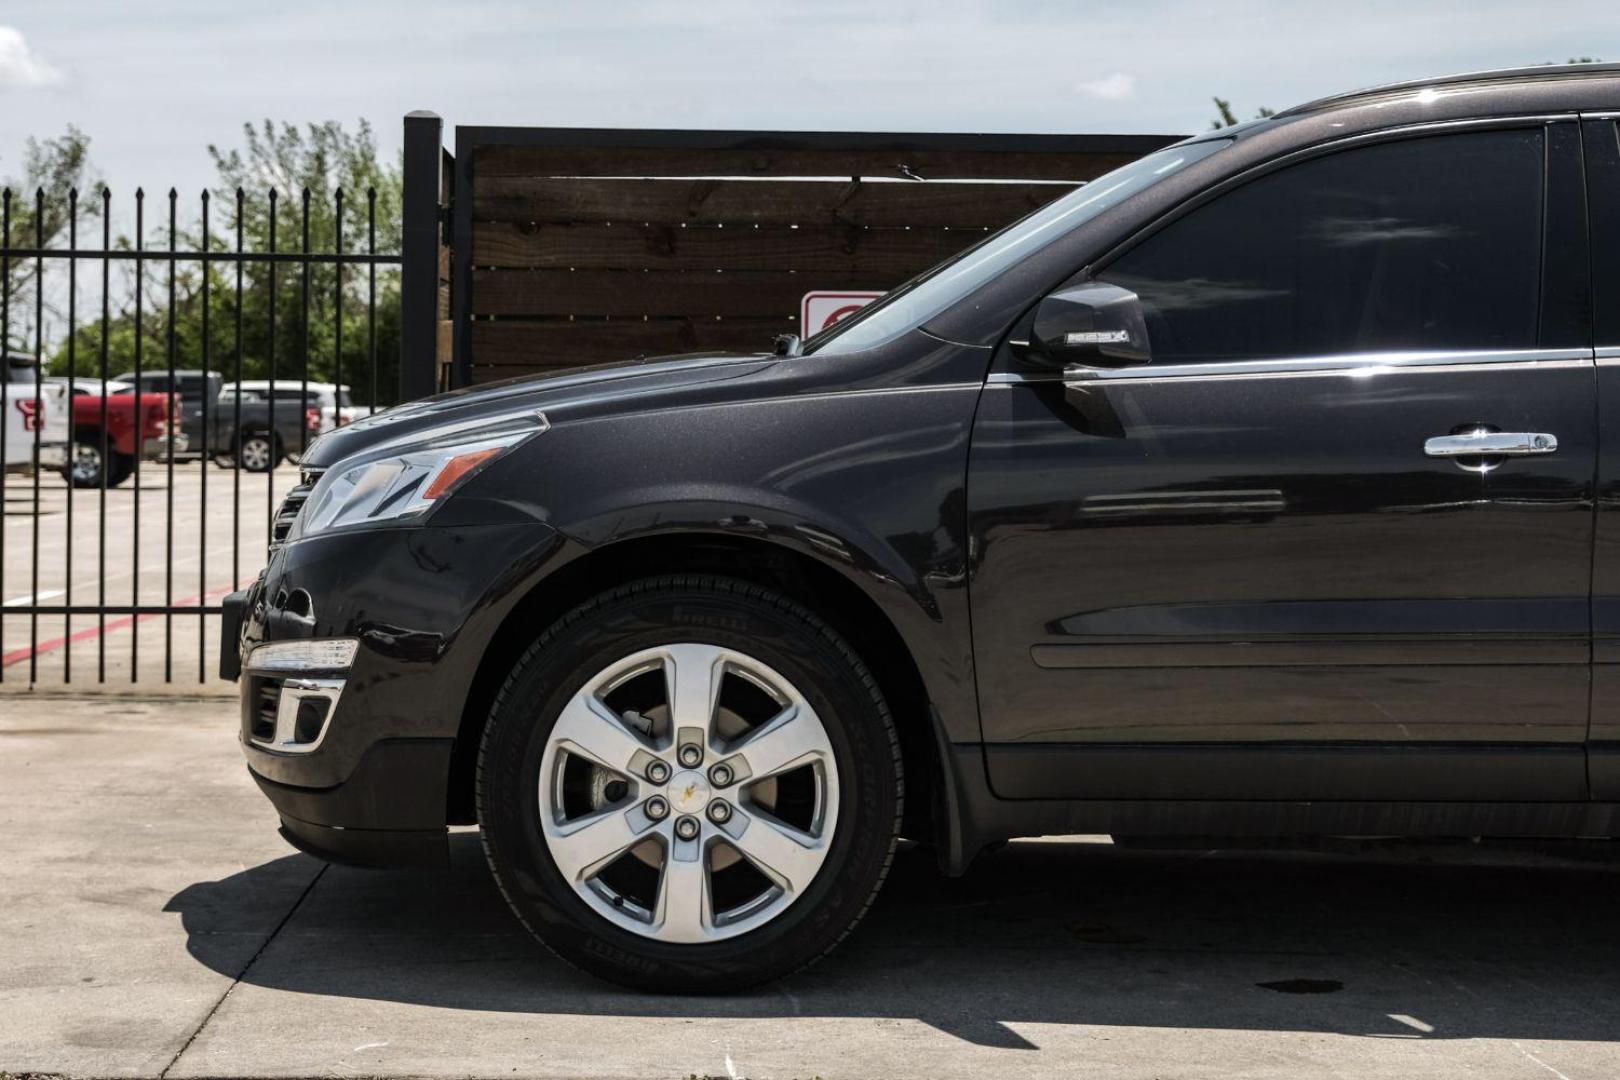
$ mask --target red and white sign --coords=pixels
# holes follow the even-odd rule
[[[801,336],[807,338],[833,325],[883,296],[883,292],[872,291],[850,292],[812,291],[804,295],[801,302]]]

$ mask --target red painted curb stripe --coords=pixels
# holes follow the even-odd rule
[[[149,619],[161,617],[160,612],[147,614],[122,616],[101,625],[91,627],[32,646],[24,647],[5,654],[0,659],[0,667],[7,667],[81,641],[91,639],[108,632],[116,631]],[[199,607],[212,598],[221,597],[239,589],[253,580],[249,580],[235,587],[226,587],[175,602],[177,607],[195,606]],[[176,612],[182,615],[189,613]]]

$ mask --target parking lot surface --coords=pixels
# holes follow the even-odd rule
[[[1620,1073],[1620,869],[1607,846],[1546,849],[1423,846],[1353,854],[1131,851],[1092,837],[1015,844],[980,860],[964,880],[941,879],[925,849],[903,850],[872,914],[833,956],[788,981],[732,996],[700,998],[623,993],[563,966],[520,931],[489,880],[474,833],[457,834],[444,872],[379,872],[327,867],[286,847],[238,758],[231,704],[215,699],[7,695],[0,715],[0,1072],[85,1076],[782,1077],[1370,1077],[1611,1078]]]
[[[270,474],[241,473],[191,462],[176,462],[171,479],[165,463],[147,461],[141,469],[138,495],[134,477],[105,492],[105,529],[100,491],[71,491],[57,473],[41,474],[36,516],[33,476],[13,473],[5,477],[3,562],[0,566],[0,693],[28,688],[32,672],[36,692],[98,685],[127,686],[134,672],[144,693],[225,693],[231,689],[214,679],[219,619],[186,614],[26,615],[18,612],[29,605],[171,605],[182,608],[217,604],[223,595],[252,580],[265,563],[269,514],[299,477],[295,465],[284,464]],[[35,570],[36,528],[39,559]]]

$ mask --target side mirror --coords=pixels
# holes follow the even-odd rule
[[[1137,294],[1118,286],[1100,282],[1090,282],[1061,290],[1044,298],[1036,308],[1030,334],[1029,349],[1056,364],[1112,368],[1141,365],[1151,361],[1146,325]]]

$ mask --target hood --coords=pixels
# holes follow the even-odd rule
[[[606,365],[560,369],[552,373],[524,376],[436,395],[379,412],[319,437],[309,445],[302,459],[304,465],[321,469],[379,444],[417,435],[430,439],[437,428],[465,426],[535,411],[569,410],[610,399],[644,399],[702,383],[745,376],[771,365],[777,359],[771,354],[716,353],[642,359]]]

